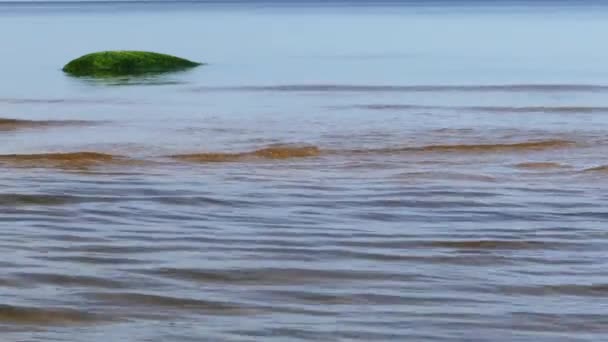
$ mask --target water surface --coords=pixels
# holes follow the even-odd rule
[[[203,341],[402,341],[598,341],[608,334],[608,281],[606,187],[607,178],[608,50],[601,45],[608,27],[606,6],[600,2],[495,2],[434,2],[230,3],[0,3],[0,31],[11,33],[3,43],[0,93],[0,332],[6,341]],[[96,80],[68,77],[59,70],[66,62],[85,53],[107,49],[142,49],[169,53],[210,64],[190,71],[158,76]]]

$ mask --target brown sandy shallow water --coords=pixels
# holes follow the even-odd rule
[[[591,131],[543,131],[504,129],[431,129],[395,136],[393,131],[375,129],[345,136],[332,131],[313,143],[248,143],[249,147],[220,149],[189,146],[177,149],[135,148],[133,144],[73,147],[63,152],[0,154],[3,190],[0,194],[2,260],[0,322],[4,336],[62,340],[117,339],[156,341],[207,338],[222,340],[452,340],[457,334],[471,339],[470,330],[492,339],[509,330],[509,338],[578,339],[582,331],[593,339],[607,333],[602,297],[608,295],[605,251],[608,243],[603,229],[606,171],[600,160],[607,146],[602,138]],[[225,127],[222,134],[239,140],[244,129]],[[10,132],[12,139],[37,133],[21,127]],[[45,126],[45,130],[67,132],[78,128]],[[200,134],[199,130],[190,128],[181,134]],[[367,147],[357,147],[359,141],[368,141]]]

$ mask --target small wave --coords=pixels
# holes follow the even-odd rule
[[[12,279],[10,279],[0,278],[0,288],[5,287],[23,288],[24,284],[16,280]]]
[[[571,147],[575,146],[575,142],[567,140],[561,140],[556,139],[552,140],[543,140],[508,143],[482,144],[461,144],[429,145],[417,147],[389,148],[362,150],[353,150],[354,153],[389,153],[412,152],[426,152],[449,153],[485,153],[508,152],[521,152],[556,149]]]
[[[424,244],[428,246],[442,248],[464,249],[477,250],[532,250],[554,248],[562,248],[566,246],[566,243],[561,243],[537,241],[515,240],[453,240],[451,241],[430,241]]]
[[[78,275],[53,274],[47,273],[21,273],[16,275],[25,282],[23,283],[34,284],[48,284],[65,287],[66,286],[90,287],[111,288],[120,288],[124,286],[122,283],[114,280],[88,276]]]
[[[77,169],[85,169],[96,166],[107,165],[120,165],[131,164],[135,161],[126,157],[94,152],[73,152],[69,153],[52,153],[30,154],[22,154],[0,155],[0,164],[16,167],[31,167],[54,168]]]
[[[84,324],[93,323],[102,319],[101,317],[86,312],[68,309],[37,308],[31,307],[25,307],[6,305],[0,305],[0,323],[38,325],[57,325]]]
[[[408,275],[384,274],[380,272],[368,271],[330,270],[295,268],[261,268],[221,269],[186,269],[166,268],[150,271],[143,271],[146,273],[175,279],[186,280],[202,283],[214,283],[248,285],[282,285],[314,283],[323,283],[339,281],[361,281],[378,279],[378,277],[394,277],[404,279],[411,280]]]
[[[466,111],[476,112],[499,113],[546,113],[571,114],[608,113],[608,107],[594,107],[572,106],[525,106],[521,107],[509,106],[434,106],[403,104],[371,104],[369,105],[361,105],[349,106],[345,108],[355,108],[373,110],[443,110]],[[334,107],[337,109],[346,107]]]
[[[84,125],[91,123],[84,121],[73,120],[57,121],[42,121],[24,120],[14,119],[0,118],[0,131],[11,131],[20,129],[33,128],[41,128],[55,126],[63,126]]]
[[[55,262],[59,262],[74,263],[92,265],[90,266],[99,265],[127,265],[140,264],[150,262],[131,258],[113,257],[92,255],[88,256],[84,255],[60,256],[46,256],[41,256],[35,258],[37,259],[47,261]]]
[[[11,104],[39,104],[43,105],[58,104],[110,104],[114,105],[127,104],[133,104],[134,102],[128,100],[120,99],[96,99],[76,98],[72,99],[62,98],[54,98],[56,99],[48,98],[0,98],[0,103]]]
[[[201,92],[218,91],[272,92],[573,92],[608,91],[608,85],[574,84],[515,84],[493,85],[358,85],[336,84],[293,84],[291,85],[265,85],[243,86],[207,86],[194,88],[193,91]]]
[[[296,158],[314,157],[320,155],[320,148],[313,146],[306,146],[302,147],[292,146],[274,146],[260,149],[251,152],[235,153],[204,153],[190,154],[172,155],[171,158],[184,161],[193,162],[199,162],[203,163],[208,162],[222,162],[239,161],[261,159],[270,159],[274,160]]]
[[[62,205],[72,203],[74,202],[72,198],[68,196],[58,195],[46,195],[36,194],[38,195],[30,194],[14,194],[0,194],[0,206],[9,206],[32,205]]]
[[[491,152],[514,151],[527,151],[542,150],[558,148],[570,147],[574,145],[574,142],[565,140],[544,140],[542,141],[532,141],[515,143],[481,144],[465,144],[443,145],[431,145],[419,148],[420,151],[433,152]]]
[[[396,147],[368,149],[323,150],[315,146],[300,147],[284,146],[276,146],[264,148],[249,152],[233,153],[203,153],[170,155],[169,158],[181,161],[205,163],[218,162],[236,162],[262,160],[266,159],[275,160],[297,158],[316,157],[322,155],[375,155],[410,153],[488,153],[511,152],[529,152],[573,147],[577,144],[573,141],[553,139],[555,140],[544,140],[507,143],[485,144],[463,144],[429,145],[415,147]]]
[[[608,173],[608,165],[601,165],[603,166],[599,166],[585,169],[583,172],[591,172],[604,173]]]
[[[252,153],[254,156],[270,159],[283,159],[297,157],[311,157],[318,156],[320,152],[318,148],[313,146],[303,147],[299,147],[277,146],[275,147],[270,147],[257,150]]]
[[[437,171],[439,172],[426,171],[428,172],[408,172],[397,175],[398,178],[403,179],[436,179],[456,181],[464,181],[487,182],[495,182],[496,180],[494,177],[486,175],[480,174],[474,174]]]
[[[528,169],[545,169],[564,168],[568,166],[559,163],[553,162],[526,162],[513,165],[517,168]]]
[[[500,287],[499,290],[503,293],[534,296],[569,296],[592,297],[604,297],[608,295],[608,284],[561,284],[557,285],[522,286],[510,286]]]
[[[182,311],[183,310],[193,310],[199,312],[203,312],[211,314],[244,314],[251,313],[252,309],[248,307],[227,302],[213,301],[189,298],[182,298],[160,295],[125,292],[123,293],[89,293],[84,295],[88,297],[103,301],[109,304],[153,307],[171,309]]]

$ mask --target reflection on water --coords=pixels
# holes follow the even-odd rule
[[[174,5],[171,13],[133,2],[116,7],[98,2],[79,12],[79,4],[29,4],[3,13],[10,5],[0,4],[0,30],[21,33],[18,45],[4,51],[0,74],[11,81],[0,83],[0,148],[0,341],[547,341],[602,341],[608,334],[608,310],[602,298],[608,294],[608,245],[606,199],[608,140],[605,133],[608,122],[604,65],[608,55],[596,43],[606,31],[605,8],[593,13],[573,5],[535,16],[516,3],[513,10],[477,12],[472,6],[451,13],[435,1],[432,9],[415,7],[363,11],[284,7],[244,12],[239,6]],[[96,81],[68,77],[57,69],[68,57],[107,48],[162,49],[213,63],[187,73]],[[405,58],[368,58],[386,53]],[[37,51],[35,59],[21,51]]]
[[[92,86],[149,86],[172,85],[177,85],[186,84],[186,82],[172,75],[181,73],[180,72],[162,73],[147,73],[135,75],[123,76],[98,76],[94,77],[82,76],[67,76],[73,79],[86,83]],[[187,71],[181,71],[182,74]]]

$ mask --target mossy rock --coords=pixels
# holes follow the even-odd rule
[[[201,65],[202,63],[195,62],[170,55],[151,52],[139,51],[106,51],[88,54],[73,60],[64,66],[63,71],[69,74],[76,76],[109,77],[116,76],[135,75],[151,73],[160,73],[183,70]]]

